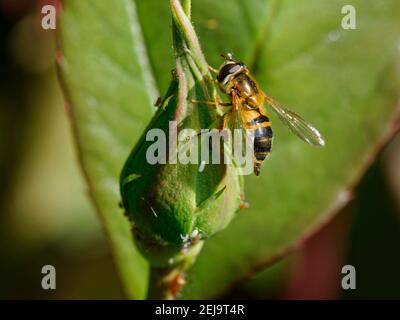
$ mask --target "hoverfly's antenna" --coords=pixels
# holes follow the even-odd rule
[[[233,54],[231,53],[227,53],[225,54],[221,54],[221,57],[227,61],[234,61]]]

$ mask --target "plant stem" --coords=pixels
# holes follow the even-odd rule
[[[172,16],[174,48],[176,64],[176,72],[179,83],[177,97],[178,95],[178,105],[177,110],[182,110],[187,107],[188,91],[198,83],[202,86],[206,98],[210,99],[207,86],[203,84],[203,76],[209,75],[208,65],[201,50],[199,41],[190,20],[191,0],[170,0]],[[149,287],[148,294],[148,299],[156,299],[169,300],[174,299],[184,286],[185,282],[184,276],[187,269],[192,266],[202,248],[203,242],[199,239],[189,244],[189,247],[183,247],[180,251],[181,260],[170,266],[151,266]]]
[[[183,8],[185,13],[189,20],[191,19],[191,0],[184,0],[183,3]]]
[[[185,273],[187,269],[193,265],[202,248],[204,241],[199,241],[193,244],[187,251],[183,260],[174,266],[162,268],[152,266],[150,270],[150,274],[149,287],[147,299],[154,300],[173,300],[185,285]]]
[[[193,27],[189,19],[187,14],[182,7],[180,0],[170,0],[171,7],[173,19],[173,23],[175,26],[190,52],[191,58],[192,58],[203,75],[209,74],[208,65],[206,61],[202,52],[201,47]],[[191,0],[185,0],[186,9],[189,10],[191,6]]]
[[[176,296],[185,283],[182,271],[178,268],[158,268],[152,267],[150,271],[150,284],[148,295],[148,299],[153,300],[173,300]]]

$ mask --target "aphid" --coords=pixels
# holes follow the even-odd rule
[[[221,55],[225,60],[219,70],[214,70],[217,75],[217,81],[222,91],[226,93],[230,98],[229,104],[233,107],[226,115],[235,123],[237,118],[241,126],[254,132],[254,172],[257,177],[260,173],[261,165],[271,152],[273,134],[270,120],[264,106],[266,104],[270,105],[272,109],[278,116],[281,121],[296,135],[304,141],[312,145],[321,147],[325,144],[323,138],[317,129],[307,122],[301,117],[288,109],[263,92],[255,80],[251,75],[248,67],[244,64],[235,60],[231,54]],[[228,121],[224,121],[224,126],[226,126]]]

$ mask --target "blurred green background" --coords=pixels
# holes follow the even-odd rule
[[[0,28],[0,218],[0,298],[45,299],[116,299],[125,298],[114,267],[101,225],[88,197],[84,180],[79,165],[68,118],[68,110],[64,103],[54,64],[55,48],[55,33],[40,29],[39,7],[44,1],[2,0],[0,4],[1,23]],[[400,298],[400,181],[400,135],[397,135],[378,157],[354,192],[354,200],[327,225],[305,242],[298,251],[272,267],[236,285],[221,297],[230,298],[319,299]],[[357,268],[357,290],[340,290],[341,266],[351,264]],[[57,272],[57,289],[45,291],[41,287],[41,267],[47,264],[55,265]]]

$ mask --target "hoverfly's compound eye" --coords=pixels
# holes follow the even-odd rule
[[[234,75],[238,74],[243,68],[243,66],[241,64],[237,63],[226,63],[221,69],[217,77],[218,82],[224,85],[225,85],[232,79]]]

